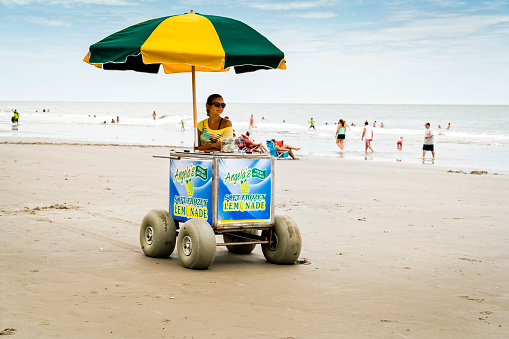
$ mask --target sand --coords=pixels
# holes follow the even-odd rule
[[[168,160],[151,157],[170,153],[167,147],[109,146],[31,142],[19,144],[5,138],[0,140],[0,332],[18,338],[362,338],[509,338],[509,229],[508,225],[509,181],[505,175],[452,173],[438,167],[327,158],[302,157],[299,161],[281,160],[276,163],[276,213],[289,215],[299,224],[303,240],[300,265],[280,266],[266,263],[259,245],[251,255],[232,255],[223,247],[218,247],[215,261],[207,271],[184,269],[175,251],[169,259],[155,259],[144,256],[139,243],[139,229],[142,218],[151,209],[168,209]]]

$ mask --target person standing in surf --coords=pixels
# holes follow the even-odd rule
[[[366,121],[361,140],[363,140],[365,136],[365,146],[366,144],[365,152],[367,152],[368,148],[372,151],[372,154],[374,152],[370,144],[373,138],[373,130],[371,126],[370,128],[368,121]]]
[[[314,123],[314,121],[312,117],[310,121],[309,120],[310,126],[308,130],[312,128],[315,130],[316,130]]]
[[[338,125],[336,133],[336,143],[342,151],[344,149],[344,145],[343,145],[346,134],[345,123],[343,119],[340,119]]]
[[[423,154],[422,158],[424,159],[427,151],[431,151],[432,153],[433,159],[435,158],[434,143],[434,138],[433,131],[430,127],[430,123],[429,122],[425,124],[426,129],[424,137],[423,150]]]
[[[19,118],[19,114],[15,108],[13,115],[12,119],[11,117],[11,122],[17,125],[18,125]]]

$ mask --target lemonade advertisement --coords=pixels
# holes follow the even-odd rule
[[[170,162],[170,213],[175,220],[186,222],[189,219],[203,219],[212,224],[212,161],[196,161],[176,160],[172,159]]]
[[[272,182],[271,159],[219,159],[218,198],[218,224],[225,224],[233,222],[254,221],[269,221],[271,218],[271,194]]]

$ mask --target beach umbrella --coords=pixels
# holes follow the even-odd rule
[[[193,109],[195,137],[195,146],[197,141],[196,135],[197,121],[195,72],[219,72],[228,71],[232,66],[237,74],[255,71],[262,69],[286,69],[284,53],[254,29],[240,21],[225,17],[199,14],[192,12],[185,14],[158,18],[145,21],[126,28],[114,33],[90,46],[89,51],[83,61],[106,70],[129,70],[148,73],[158,73],[161,66],[166,74],[175,73],[192,72]]]

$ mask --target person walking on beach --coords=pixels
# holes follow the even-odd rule
[[[156,120],[156,112],[154,111],[152,115],[153,116],[153,120]]]
[[[435,158],[434,143],[434,138],[433,131],[430,127],[430,123],[429,122],[425,124],[426,130],[424,135],[423,152],[423,160],[425,157],[426,151],[431,151],[432,153],[433,159]]]
[[[346,134],[345,123],[343,119],[340,119],[338,125],[336,133],[336,143],[342,151],[344,149],[344,145],[343,145]]]
[[[366,121],[361,140],[363,140],[365,136],[365,146],[366,144],[365,152],[367,152],[368,148],[370,149],[372,153],[374,152],[370,144],[373,138],[373,130],[371,126],[370,128],[368,121]]]
[[[253,115],[251,115],[250,120],[249,129],[253,128],[253,122],[254,118],[253,120]]]
[[[308,130],[312,128],[315,130],[316,130],[315,126],[314,125],[314,121],[312,117],[310,121],[309,120],[310,126]]]
[[[182,118],[181,121],[181,131],[185,131],[184,122]]]
[[[117,116],[116,121],[118,124],[119,122],[119,116]]]

